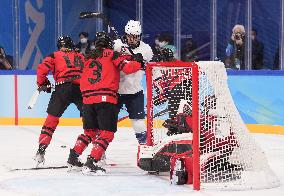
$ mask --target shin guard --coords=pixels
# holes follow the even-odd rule
[[[44,145],[48,146],[50,144],[52,137],[53,134],[59,122],[59,117],[56,117],[52,115],[48,114],[48,115],[44,124],[42,128],[41,133],[39,139],[39,145]]]
[[[84,132],[84,134],[79,135],[75,144],[74,148],[73,148],[78,155],[81,155],[83,152],[87,147],[91,141],[94,141],[97,136],[98,132],[94,129],[85,129]]]
[[[101,130],[99,135],[98,136],[92,143],[93,143],[93,147],[90,156],[94,158],[94,159],[98,161],[100,160],[102,156],[105,152],[109,144],[113,139],[114,137],[114,133],[110,131],[102,130]]]

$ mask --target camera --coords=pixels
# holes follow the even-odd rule
[[[243,36],[242,35],[241,33],[235,33],[234,35],[234,39],[237,40],[241,40]]]

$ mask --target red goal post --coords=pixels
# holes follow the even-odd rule
[[[146,68],[147,98],[147,145],[152,146],[153,144],[153,134],[152,136],[153,130],[153,97],[152,86],[154,86],[153,81],[153,67],[160,68],[168,68],[175,67],[188,69],[191,74],[192,84],[192,103],[193,122],[192,126],[193,132],[193,141],[199,141],[198,120],[198,83],[198,68],[197,64],[189,62],[178,62],[180,63],[172,62],[160,62],[158,63],[148,63]],[[194,189],[198,190],[200,189],[199,170],[200,172],[199,163],[199,142],[193,142],[193,162],[198,164],[194,164],[193,171],[193,177],[194,175],[193,183]]]

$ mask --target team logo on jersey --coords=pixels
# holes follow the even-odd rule
[[[106,102],[106,96],[102,96],[102,101],[105,102]]]

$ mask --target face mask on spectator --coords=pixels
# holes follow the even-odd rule
[[[159,47],[162,48],[168,44],[168,42],[164,41],[160,42],[158,42]]]
[[[159,40],[157,39],[155,39],[155,45],[159,45]]]
[[[92,50],[94,50],[96,48],[95,45],[91,45],[90,48]]]
[[[255,36],[253,34],[251,37],[252,40],[255,40]]]
[[[83,44],[87,43],[87,38],[83,38],[79,41]]]

